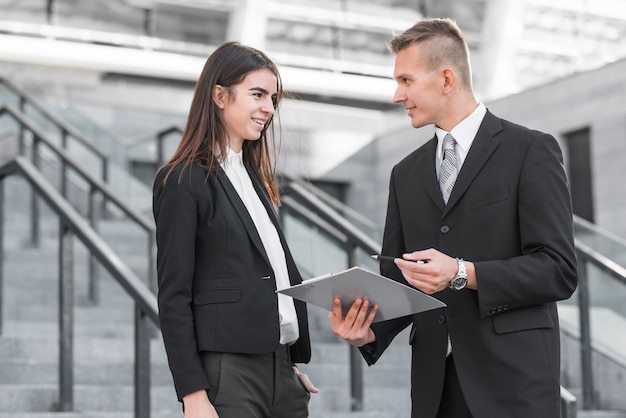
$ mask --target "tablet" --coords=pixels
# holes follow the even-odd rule
[[[340,272],[332,273],[305,280],[300,284],[276,291],[278,292],[331,311],[334,298],[340,298],[342,302],[342,309],[345,315],[356,298],[368,299],[371,304],[378,304],[379,306],[374,322],[386,320],[434,309],[445,307],[445,303],[412,287],[407,284],[403,284],[357,266]]]

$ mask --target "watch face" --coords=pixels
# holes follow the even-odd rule
[[[460,290],[464,288],[467,284],[467,278],[465,277],[455,277],[450,283],[450,287],[456,290]]]

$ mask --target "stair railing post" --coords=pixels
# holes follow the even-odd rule
[[[102,159],[102,179],[103,183],[109,185],[109,160],[108,158],[103,156]],[[105,219],[107,216],[106,206],[107,200],[104,196],[102,199],[101,206],[100,215],[102,219]]]
[[[591,338],[590,311],[590,297],[589,293],[587,261],[585,256],[582,252],[578,252],[578,289],[579,311],[581,369],[582,393],[583,391],[582,410],[590,410],[594,408],[594,392]]]
[[[158,295],[158,282],[156,268],[156,237],[154,231],[150,230],[148,232],[147,248],[148,252],[147,285],[150,290],[154,295]],[[148,328],[150,331],[150,338],[152,339],[158,337],[158,327],[153,324],[149,324]]]
[[[40,243],[40,230],[39,203],[38,198],[34,192],[31,192],[31,244],[34,247],[38,247]],[[38,136],[33,133],[33,138],[32,161],[34,166],[41,171],[40,155],[39,150],[39,144],[40,140]]]
[[[19,123],[19,151],[18,151],[20,156],[25,156],[26,154],[25,133],[25,129],[23,124]],[[19,108],[22,113],[26,114],[26,100],[23,96],[19,96]]]
[[[4,178],[0,178],[0,335],[2,335],[3,325],[3,317],[2,315],[3,311],[4,291],[4,278],[3,274],[4,268],[4,205]]]
[[[164,162],[164,156],[165,152],[164,151],[164,147],[165,133],[160,133],[157,135],[157,139],[156,143],[157,147],[156,164],[155,170],[157,170]]]
[[[94,254],[90,252],[88,259],[88,296],[90,301],[96,304],[100,301],[98,278],[98,268]],[[97,201],[97,189],[92,185],[90,188],[88,200],[88,217],[91,227],[96,231],[98,231],[99,210],[100,208]]]
[[[151,409],[150,394],[150,347],[151,333],[147,317],[137,304],[135,304],[135,366],[134,370],[135,418],[150,418]]]
[[[74,286],[73,273],[73,263],[74,259],[73,248],[73,235],[68,226],[61,220],[59,235],[59,357],[59,411],[73,411],[73,326],[74,322],[73,301]]]
[[[351,411],[363,411],[363,382],[362,359],[361,355],[357,347],[350,345],[350,373],[351,395]],[[357,265],[357,246],[352,242],[348,242],[348,266],[352,267]]]
[[[68,198],[67,191],[68,187],[67,170],[67,163],[65,159],[61,159],[61,193],[63,197]],[[68,133],[66,129],[62,128],[61,131],[61,141],[63,150],[68,150]]]

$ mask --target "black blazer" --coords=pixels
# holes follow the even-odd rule
[[[182,165],[178,165],[163,186],[165,170],[161,170],[156,176],[153,194],[153,210],[157,228],[157,257],[159,318],[169,364],[179,400],[190,392],[210,388],[199,357],[201,351],[240,353],[272,353],[279,344],[279,316],[274,273],[260,237],[244,204],[222,169],[207,177],[207,172],[200,166],[192,165],[183,173],[182,181],[178,183]],[[254,186],[278,232],[285,254],[291,284],[299,284],[302,280],[288,247],[269,199],[257,176],[248,168]],[[294,300],[299,324],[299,340],[291,346],[292,362],[308,362],[311,356],[306,307],[304,303]]]
[[[473,415],[477,417],[559,417],[560,344],[556,301],[570,297],[577,284],[577,278],[570,197],[560,149],[554,137],[500,119],[487,112],[460,172],[447,205],[443,202],[435,170],[436,137],[405,158],[392,171],[382,254],[393,255],[431,248],[435,248],[449,255],[475,262],[478,290],[444,290],[433,295],[446,303],[448,307],[372,326],[378,339],[374,346],[361,350],[369,364],[375,363],[397,333],[411,324],[413,417],[427,418],[436,416],[443,382],[448,332],[452,341],[455,364],[465,397]],[[394,263],[382,262],[381,274],[406,283]]]

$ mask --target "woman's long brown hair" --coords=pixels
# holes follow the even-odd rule
[[[165,183],[175,167],[180,164],[184,164],[178,179],[180,183],[187,168],[192,164],[203,166],[209,175],[218,170],[221,156],[225,156],[228,143],[228,135],[220,110],[213,100],[213,87],[219,85],[227,89],[243,81],[250,72],[262,69],[269,69],[277,78],[277,93],[275,103],[276,110],[284,94],[281,80],[277,67],[263,52],[236,42],[227,42],[218,47],[208,58],[196,86],[185,128],[179,146],[171,158],[160,168],[168,170],[164,178]],[[277,116],[276,112],[267,123],[257,141],[243,141],[243,155],[245,160],[255,171],[261,180],[273,204],[278,205],[280,198],[275,168],[276,153],[274,121]],[[268,141],[272,142],[271,150]]]

